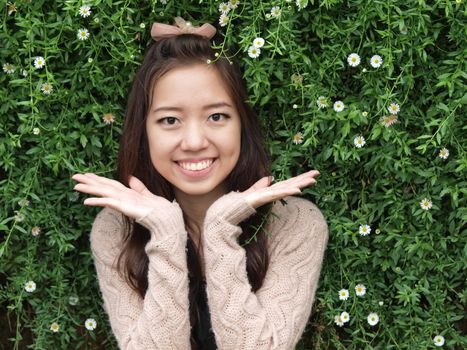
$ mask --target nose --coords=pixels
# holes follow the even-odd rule
[[[206,133],[206,130],[198,123],[189,123],[185,128],[183,135],[182,134],[181,149],[184,151],[198,151],[203,149],[207,147],[209,143]]]

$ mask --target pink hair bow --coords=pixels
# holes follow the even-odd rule
[[[154,40],[157,41],[175,36],[182,34],[194,34],[202,36],[210,39],[214,36],[216,32],[216,28],[210,24],[206,23],[199,27],[198,26],[194,26],[188,21],[183,20],[181,17],[175,17],[175,25],[171,25],[160,23],[154,23],[151,30],[151,35]]]

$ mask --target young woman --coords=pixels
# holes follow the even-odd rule
[[[240,71],[225,58],[216,56],[210,42],[213,32],[212,26],[194,27],[189,24],[174,26],[155,24],[151,33],[156,40],[149,50],[135,78],[129,99],[118,159],[117,181],[90,174],[74,174],[75,190],[95,196],[85,200],[84,205],[105,207],[96,218],[91,234],[91,245],[104,305],[119,346],[123,349],[293,349],[305,328],[316,290],[328,235],[326,222],[317,207],[309,201],[291,196],[300,193],[300,189],[313,185],[318,172],[312,171],[272,184],[266,153],[262,145],[257,117],[246,101],[247,97]]]

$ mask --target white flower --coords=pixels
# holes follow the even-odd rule
[[[322,96],[318,97],[318,98],[316,102],[319,108],[322,109],[327,107],[328,106],[328,102],[326,97]]]
[[[374,326],[379,322],[379,316],[375,313],[373,312],[368,315],[367,320],[369,324],[369,325]]]
[[[292,107],[293,109],[297,109],[298,107],[298,105],[297,104],[293,104]]]
[[[78,39],[83,41],[88,39],[90,35],[88,30],[84,28],[80,28],[77,33],[77,37]]]
[[[16,222],[20,222],[24,221],[25,217],[24,214],[20,213],[17,213],[15,216],[15,220]]]
[[[15,4],[10,2],[8,3],[7,4],[7,11],[9,16],[13,14],[13,13],[17,11],[17,8]]]
[[[43,85],[42,83],[41,89],[43,93],[43,94],[47,94],[48,95],[52,93],[53,89],[53,88],[52,84],[48,83],[44,83]]]
[[[428,210],[432,208],[432,201],[430,199],[426,198],[422,199],[420,203],[420,207],[424,210]]]
[[[258,48],[254,46],[250,46],[248,50],[248,55],[252,58],[256,58],[260,55],[261,51],[260,48]]]
[[[381,124],[387,128],[394,124],[398,121],[398,118],[396,114],[390,114],[392,115],[383,116],[381,119]]]
[[[34,59],[34,66],[36,69],[40,69],[44,67],[46,63],[44,58],[40,56],[39,56]]]
[[[50,330],[55,333],[58,332],[60,327],[59,327],[58,323],[54,322],[53,322],[50,327]]]
[[[263,47],[265,42],[263,38],[259,37],[258,37],[253,40],[253,46],[257,48],[259,48]]]
[[[393,102],[389,105],[388,110],[391,114],[395,115],[396,114],[400,111],[400,107],[399,104]]]
[[[25,199],[20,199],[22,200],[18,201],[18,205],[21,207],[24,207],[29,206],[30,202],[29,200]]]
[[[304,8],[308,5],[308,0],[296,0],[296,4],[299,10],[303,9]]]
[[[111,113],[106,113],[103,115],[103,119],[104,123],[108,125],[114,123],[115,121],[115,116]]]
[[[32,226],[31,233],[33,236],[37,236],[39,235],[41,231],[40,227],[36,226],[34,226],[33,228]]]
[[[378,68],[382,65],[383,61],[380,55],[375,55],[371,57],[370,62],[371,66],[374,68]]]
[[[3,70],[6,74],[10,74],[14,73],[15,69],[15,68],[12,64],[8,63],[4,63],[6,64],[3,64]]]
[[[342,327],[344,324],[343,320],[342,320],[340,315],[336,315],[334,321],[337,326]]]
[[[366,292],[366,287],[362,284],[357,284],[355,287],[355,291],[357,296],[364,296]]]
[[[141,23],[140,23],[139,27],[142,29],[144,29],[146,26],[144,22],[143,22]]]
[[[38,135],[40,133],[40,129],[36,127],[32,129],[34,130],[32,131],[34,135]]]
[[[293,138],[292,142],[297,145],[298,144],[304,143],[303,142],[303,134],[300,132],[296,133],[293,137]]]
[[[348,56],[347,61],[350,66],[355,67],[359,65],[361,60],[359,55],[355,53],[353,53]]]
[[[22,72],[23,77],[26,77],[28,73],[27,72],[27,71],[23,69]]]
[[[230,8],[232,9],[236,9],[240,3],[240,1],[238,0],[230,0],[229,3]]]
[[[229,3],[227,3],[223,2],[219,4],[219,11],[223,14],[228,14],[230,12],[231,8]]]
[[[90,6],[86,5],[84,5],[79,8],[79,13],[81,17],[85,18],[89,17],[92,11],[91,10]]]
[[[363,117],[367,117],[368,116],[368,112],[367,111],[363,111],[362,114]]]
[[[441,335],[437,335],[433,338],[434,344],[434,345],[439,347],[443,346],[445,342],[445,338]]]
[[[449,156],[449,150],[446,148],[442,148],[440,151],[438,156],[443,159],[447,159]]]
[[[346,323],[349,322],[350,318],[350,315],[346,312],[345,311],[341,313],[340,318],[342,321],[342,322]]]
[[[333,108],[336,112],[340,112],[343,111],[345,106],[343,102],[341,101],[336,101],[333,106]]]
[[[222,27],[226,26],[228,24],[229,20],[228,16],[225,14],[221,14],[220,18],[219,19],[219,25]]]
[[[78,304],[79,300],[80,299],[76,296],[70,296],[68,300],[70,305],[75,306]]]
[[[271,16],[275,18],[279,17],[281,14],[281,8],[278,6],[274,6],[273,8],[272,6],[271,12]]]
[[[362,148],[366,143],[365,138],[362,136],[360,135],[354,138],[354,143],[357,148]]]
[[[33,281],[30,281],[26,282],[26,283],[24,287],[25,290],[30,293],[35,291],[36,289],[36,283]]]
[[[384,302],[383,301],[379,301],[378,304],[379,306],[383,306],[384,304]]]
[[[161,4],[167,5],[165,4],[167,4],[167,0],[160,0]]]
[[[365,236],[369,235],[371,231],[371,227],[368,225],[360,225],[359,230],[359,234],[363,236]]]
[[[349,296],[349,293],[347,289],[341,289],[339,292],[339,299],[342,300],[347,300]]]
[[[85,328],[88,330],[92,331],[97,327],[97,323],[94,319],[90,318],[85,321]]]

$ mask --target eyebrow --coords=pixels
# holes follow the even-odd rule
[[[203,110],[226,107],[229,108],[234,108],[229,103],[225,102],[217,102],[219,103],[215,103],[203,106]],[[162,106],[157,108],[153,111],[154,113],[164,111],[179,111],[177,112],[183,111],[183,108],[174,106]]]

